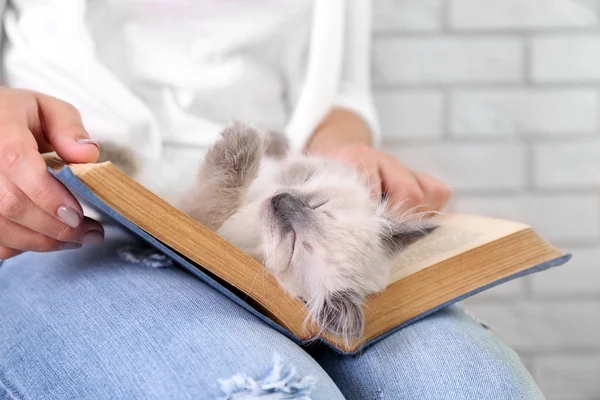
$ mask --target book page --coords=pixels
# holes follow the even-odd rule
[[[439,218],[440,227],[429,235],[411,245],[400,254],[392,263],[391,270],[390,282],[396,281],[434,264],[490,242],[528,228],[527,225],[510,221],[459,214],[449,214]]]

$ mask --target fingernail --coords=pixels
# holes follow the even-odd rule
[[[59,219],[71,227],[75,228],[79,226],[83,219],[81,215],[71,207],[64,205],[58,207],[57,212],[56,212]]]
[[[75,140],[80,144],[91,144],[95,145],[98,149],[100,149],[99,144],[94,141],[90,139],[86,138],[82,138]]]
[[[81,239],[82,244],[88,244],[93,245],[102,244],[104,241],[104,235],[101,231],[93,230],[85,233]]]
[[[82,247],[82,244],[78,243],[70,242],[61,242],[59,245],[58,249],[61,250],[70,250],[77,249]]]

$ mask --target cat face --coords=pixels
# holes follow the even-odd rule
[[[349,167],[333,161],[309,157],[296,157],[282,161],[274,178],[278,181],[277,189],[262,202],[259,212],[264,245],[263,264],[271,271],[286,290],[306,302],[311,314],[321,328],[347,338],[358,335],[362,332],[363,325],[362,302],[367,295],[383,290],[388,282],[390,259],[408,243],[428,229],[433,228],[433,224],[419,222],[414,218],[392,216],[384,203],[372,197],[366,181]]]

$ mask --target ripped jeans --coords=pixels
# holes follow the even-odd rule
[[[471,319],[456,306],[447,308],[390,336],[367,349],[358,357],[343,357],[317,344],[304,350],[191,275],[177,267],[154,268],[120,258],[116,251],[136,240],[116,228],[107,228],[106,243],[101,246],[50,254],[28,253],[3,262],[0,268],[0,399],[361,399],[539,399],[544,398],[515,353],[495,338],[492,333]]]

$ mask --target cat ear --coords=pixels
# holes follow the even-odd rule
[[[438,226],[436,221],[430,218],[423,218],[417,215],[407,217],[399,218],[388,217],[383,224],[381,234],[384,245],[391,254],[401,251],[406,247],[435,230]]]
[[[282,159],[288,154],[289,150],[289,143],[287,137],[283,133],[274,131],[269,131],[264,134],[263,142],[264,152],[266,156],[271,157],[278,159]]]
[[[360,337],[363,331],[364,323],[364,317],[362,309],[362,299],[354,292],[349,290],[335,292],[327,298],[317,312],[317,322],[322,329],[333,334],[341,337],[346,341],[355,337]]]

